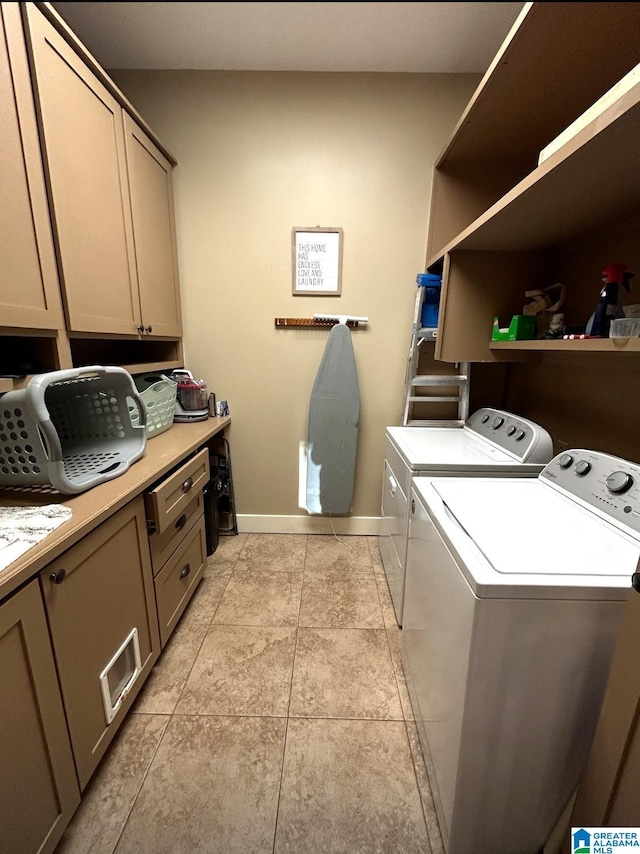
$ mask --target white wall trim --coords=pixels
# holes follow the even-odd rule
[[[238,514],[237,519],[239,533],[279,533],[302,534],[332,534],[335,529],[336,534],[351,535],[364,535],[375,536],[379,535],[380,517],[331,517],[312,515],[266,515]]]

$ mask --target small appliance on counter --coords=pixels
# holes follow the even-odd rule
[[[174,421],[179,423],[203,421],[209,418],[209,397],[205,380],[195,380],[191,372],[184,369],[178,369],[171,372],[170,379],[177,383]]]

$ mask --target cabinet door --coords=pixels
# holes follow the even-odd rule
[[[138,283],[140,296],[142,322],[146,335],[179,337],[182,332],[172,182],[172,166],[135,122],[123,111],[128,171]]]
[[[76,766],[81,789],[85,786],[156,660],[160,649],[157,617],[143,503],[139,497],[101,525],[41,572],[40,576]],[[103,693],[103,674],[109,667],[110,688],[116,691],[126,689],[126,697],[111,720]],[[128,677],[135,671],[130,647],[117,656],[135,628],[137,635],[140,666],[138,676],[132,680]]]
[[[0,847],[3,851],[24,854],[52,852],[79,803],[80,798],[38,582],[34,581],[0,606],[0,757]]]
[[[140,318],[122,124],[121,107],[63,38],[31,2],[26,5],[34,68],[37,102],[42,126],[45,160],[53,205],[53,215],[70,331],[137,334]]]
[[[25,46],[18,4],[3,3],[0,8],[0,149],[2,153],[0,160],[0,279],[0,325],[10,327],[27,327],[47,329],[61,328],[64,324],[38,135]]]

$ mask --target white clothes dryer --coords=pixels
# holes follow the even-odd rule
[[[382,489],[380,551],[398,623],[402,625],[409,516],[409,495],[412,478],[419,476],[501,476],[536,477],[553,455],[552,440],[547,431],[538,424],[508,412],[490,408],[480,408],[462,425],[453,421],[450,426],[425,427],[387,426],[385,436],[385,457]]]
[[[447,854],[538,854],[577,785],[587,758],[602,701],[617,634],[640,555],[640,466],[602,453],[576,449],[555,457],[536,478],[415,478],[412,489],[402,653],[412,703]]]

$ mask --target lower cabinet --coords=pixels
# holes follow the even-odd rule
[[[0,850],[17,854],[46,854],[53,851],[80,801],[79,791],[38,581],[34,580],[0,605],[0,757]]]
[[[136,498],[39,573],[40,579],[80,788],[85,787],[161,651],[143,500]]]
[[[149,540],[153,567],[161,644],[164,647],[204,573],[207,558],[204,514],[203,487],[210,480],[209,453],[205,448],[153,487],[144,497],[150,534]]]
[[[54,561],[16,593],[0,604],[0,854],[49,854],[53,852],[80,801],[80,797],[196,589],[206,567],[206,544],[202,484],[209,478],[208,455],[206,448],[158,483],[150,492],[131,501]]]
[[[201,514],[192,529],[188,531],[180,545],[155,578],[155,585],[161,645],[164,647],[204,573],[206,562],[206,542],[204,518]]]

